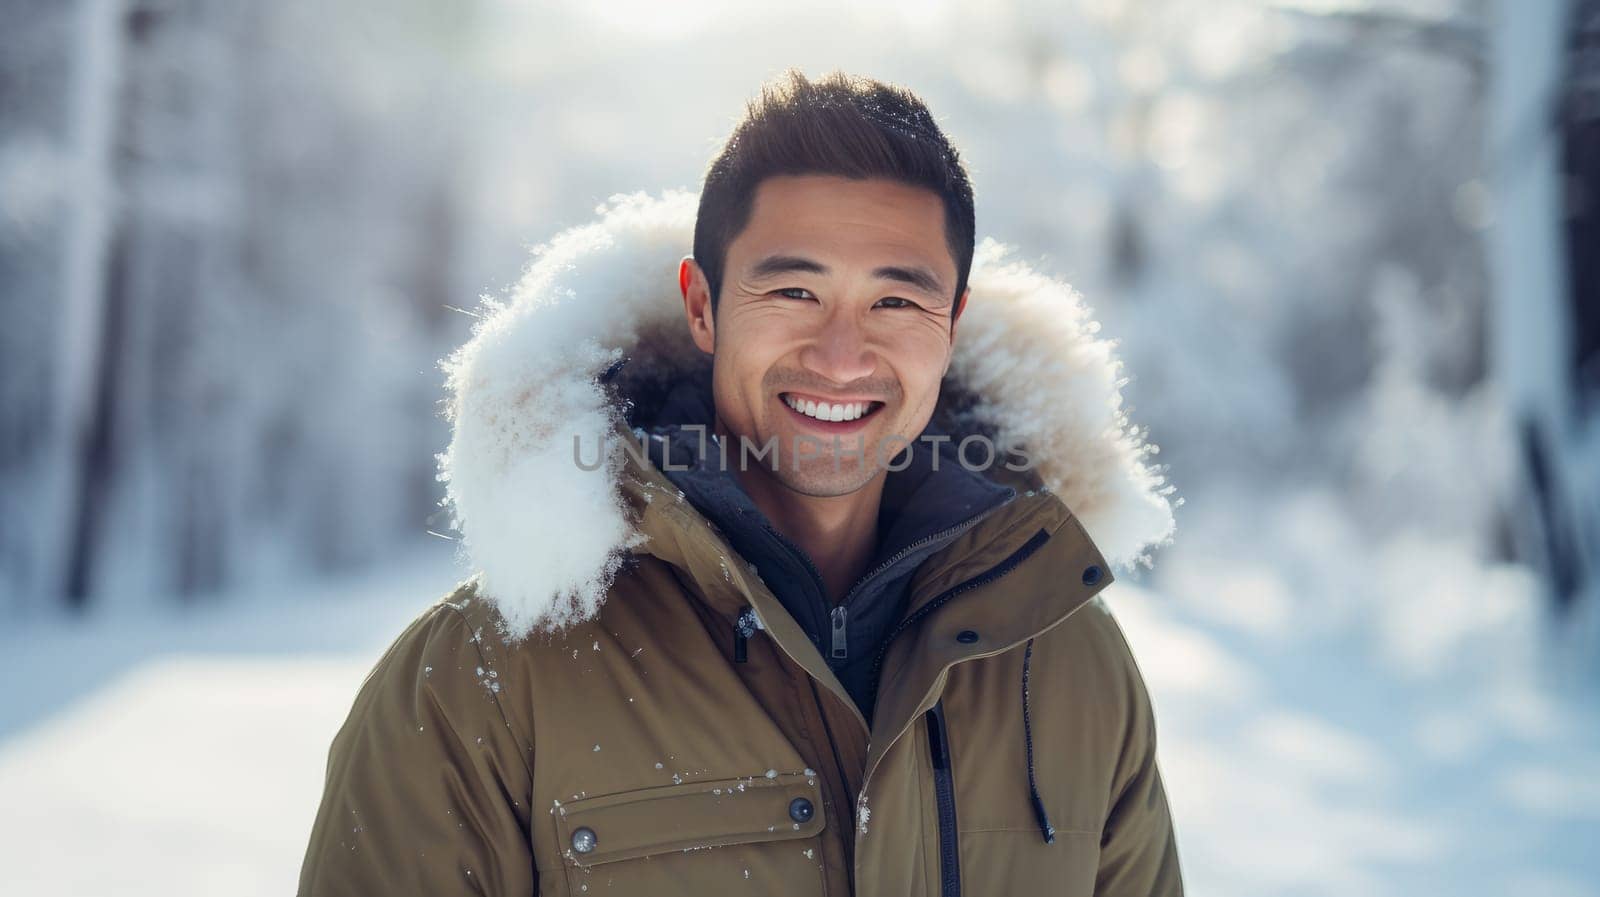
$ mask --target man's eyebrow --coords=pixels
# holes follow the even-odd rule
[[[828,267],[814,260],[798,256],[775,254],[762,258],[751,267],[749,276],[757,280],[779,274],[797,272],[826,276],[831,272]],[[880,266],[872,271],[872,277],[906,283],[934,296],[946,297],[947,292],[936,273],[923,266]]]

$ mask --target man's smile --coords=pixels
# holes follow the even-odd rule
[[[873,417],[884,406],[883,402],[870,399],[838,398],[831,400],[799,392],[779,393],[779,398],[789,415],[803,426],[829,434],[848,434],[864,428],[867,420]]]

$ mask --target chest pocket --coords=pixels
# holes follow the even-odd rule
[[[824,877],[820,844],[824,821],[820,788],[814,776],[794,773],[715,780],[700,780],[589,797],[560,805],[557,824],[569,888],[572,894],[700,895],[746,889],[753,894],[822,894]]]

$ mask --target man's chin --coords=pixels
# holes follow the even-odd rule
[[[797,464],[783,464],[774,476],[787,488],[794,492],[813,497],[838,497],[857,492],[871,482],[877,470],[860,462],[858,458],[842,458],[836,469],[833,457],[817,457],[801,461]]]

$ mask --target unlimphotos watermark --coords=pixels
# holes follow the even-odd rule
[[[749,470],[752,458],[777,473],[783,457],[790,457],[795,464],[822,457],[830,458],[836,472],[843,469],[844,460],[852,458],[866,465],[869,453],[864,439],[847,440],[835,435],[830,442],[807,434],[798,434],[791,438],[787,456],[780,451],[780,439],[774,435],[759,445],[745,435],[739,435],[733,461],[740,472]],[[983,472],[1000,462],[1008,471],[1029,471],[1036,462],[1022,445],[1006,442],[998,444],[984,434],[970,434],[954,444],[957,461],[966,471]],[[875,441],[870,456],[876,465],[892,471],[903,470],[913,463],[917,444],[926,443],[932,470],[939,470],[942,443],[951,443],[951,435],[925,433],[913,440],[894,434]],[[573,434],[573,459],[576,466],[585,471],[599,470],[608,456],[622,449],[630,453],[638,464],[648,464],[648,441],[665,437],[635,429],[633,440],[618,440],[613,432],[593,441],[604,448],[586,459],[581,434]],[[715,445],[715,461],[723,471],[730,469],[730,446],[715,434],[708,434],[704,425],[685,425],[680,429],[697,433],[696,462],[707,464],[709,446]],[[669,453],[665,453],[664,469],[677,471],[690,469],[694,465],[672,461]]]

